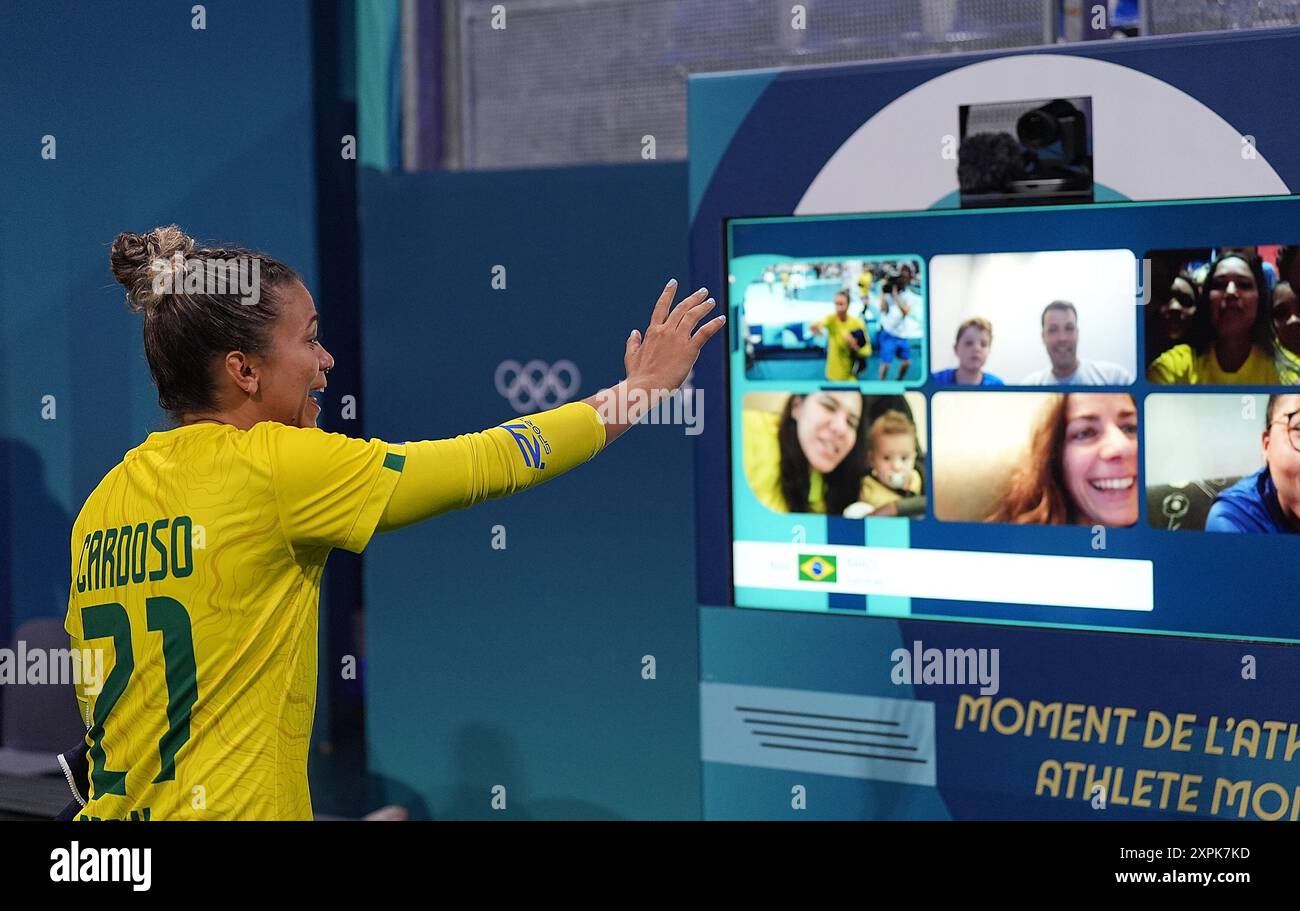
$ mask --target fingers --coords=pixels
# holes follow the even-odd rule
[[[726,321],[726,315],[719,315],[707,323],[696,332],[692,337],[692,341],[695,345],[697,351],[703,347],[713,335],[722,329]]]
[[[673,310],[667,320],[667,325],[671,328],[680,328],[681,324],[689,315],[692,310],[705,302],[708,296],[707,288],[701,288],[682,300]],[[695,323],[690,323],[692,328]]]
[[[697,351],[726,324],[726,315],[720,315],[703,326],[698,332],[694,331],[700,320],[718,305],[716,300],[708,296],[707,288],[701,288],[678,303],[675,307],[671,306],[677,287],[675,278],[667,284],[657,301],[651,317],[650,330],[661,325],[673,330],[684,329],[695,345]],[[640,332],[634,330],[626,344],[625,358],[631,358],[639,349],[643,340]]]
[[[677,288],[677,279],[671,279],[665,287],[657,301],[651,316],[650,326],[658,325],[664,322],[667,317],[671,303]]]
[[[678,328],[684,327],[688,334],[693,331],[698,322],[710,311],[716,307],[716,301],[710,297],[701,300],[689,307],[685,307],[686,303],[696,296],[692,294],[692,298],[688,298],[677,308],[683,312],[677,323]],[[701,289],[697,294],[707,293],[705,289]]]
[[[627,340],[625,348],[625,357],[629,357],[633,356],[640,346],[641,340],[641,335],[638,329],[633,329]]]

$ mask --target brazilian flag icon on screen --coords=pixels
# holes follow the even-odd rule
[[[836,560],[835,556],[811,555],[799,554],[799,577],[800,581],[831,582],[836,581]]]

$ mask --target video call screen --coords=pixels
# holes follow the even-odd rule
[[[737,606],[1230,638],[1299,641],[1300,484],[1300,196],[1253,199],[1067,205],[864,215],[730,219],[726,224],[733,594]]]

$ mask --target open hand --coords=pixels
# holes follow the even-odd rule
[[[649,324],[644,334],[634,329],[627,341],[625,355],[628,388],[668,392],[677,389],[689,374],[697,359],[702,346],[725,325],[726,315],[716,316],[695,332],[701,319],[717,305],[704,287],[672,306],[672,300],[678,288],[675,279],[664,288],[654,307]]]

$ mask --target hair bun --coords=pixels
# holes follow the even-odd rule
[[[187,257],[195,247],[194,241],[175,225],[156,228],[145,234],[122,232],[115,239],[110,250],[110,264],[115,278],[127,291],[129,308],[136,312],[149,312],[161,302],[165,295],[155,288],[155,279],[163,268],[168,268],[175,253]],[[161,260],[168,265],[155,267],[154,263]]]

